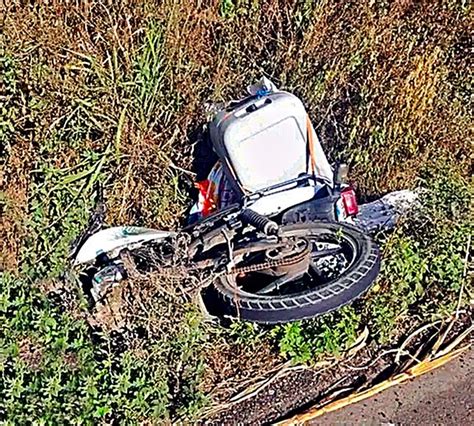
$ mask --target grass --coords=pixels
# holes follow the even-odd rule
[[[344,307],[334,314],[329,314],[324,316],[319,319],[302,322],[296,322],[276,327],[271,332],[277,340],[280,354],[296,363],[308,363],[317,361],[320,357],[329,355],[340,356],[342,351],[349,348],[353,344],[357,337],[357,333],[360,327],[361,316],[351,307]]]
[[[468,235],[472,233],[472,181],[469,66],[468,59],[470,2],[439,1],[426,4],[407,0],[392,2],[265,1],[235,0],[204,2],[148,1],[107,5],[99,1],[8,6],[0,18],[0,191],[1,349],[0,418],[14,424],[29,421],[60,423],[197,419],[209,399],[225,400],[236,386],[282,359],[307,364],[328,356],[340,357],[367,325],[373,346],[392,345],[411,326],[445,316],[454,311],[464,281],[463,303],[471,303],[473,291],[464,275]],[[375,287],[361,302],[322,318],[268,329],[238,322],[227,329],[202,321],[189,296],[146,285],[155,296],[143,299],[160,308],[130,326],[139,336],[130,337],[123,348],[114,347],[117,337],[92,325],[79,289],[67,289],[71,303],[65,307],[53,297],[58,283],[64,283],[70,245],[85,226],[102,195],[107,209],[107,225],[134,224],[163,228],[178,227],[189,205],[187,175],[180,170],[192,166],[192,135],[206,115],[205,102],[222,102],[242,95],[242,88],[263,74],[304,99],[329,158],[348,160],[362,201],[399,188],[425,187],[420,215],[407,218],[393,234],[378,236],[384,254],[383,271]],[[174,326],[161,332],[156,319],[174,317]],[[260,363],[251,362],[256,350],[260,355]]]
[[[203,366],[199,351],[204,337],[200,322],[191,309],[176,318],[178,324],[173,330],[173,340],[156,336],[154,340],[141,345],[139,341],[125,347],[107,333],[93,331],[84,318],[87,306],[82,305],[64,288],[60,294],[61,303],[54,303],[29,282],[4,274],[1,281],[0,314],[2,319],[0,369],[2,376],[0,391],[2,397],[1,418],[16,423],[27,422],[34,418],[46,423],[112,421],[140,422],[146,419],[162,419],[181,415],[192,416],[201,407],[206,398],[197,387]],[[65,303],[65,296],[70,295],[70,304]]]

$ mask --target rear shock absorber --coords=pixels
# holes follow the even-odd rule
[[[278,235],[279,227],[277,223],[258,213],[250,209],[243,209],[240,214],[240,218],[244,224],[248,224],[253,226],[258,230],[263,232],[268,235]]]

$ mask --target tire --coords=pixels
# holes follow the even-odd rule
[[[380,254],[378,246],[366,235],[356,228],[346,224],[327,222],[308,222],[281,227],[281,233],[288,235],[306,235],[312,232],[343,233],[344,238],[350,239],[354,252],[352,262],[348,268],[341,276],[318,287],[295,294],[270,296],[241,292],[233,284],[229,275],[222,275],[217,278],[210,289],[210,297],[213,301],[213,314],[227,315],[254,322],[270,324],[281,323],[310,318],[333,311],[347,304],[364,294],[374,282],[380,270]]]

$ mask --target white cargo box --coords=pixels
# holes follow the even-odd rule
[[[235,186],[241,193],[248,194],[312,173],[308,136],[308,132],[312,133],[313,150],[316,164],[315,174],[330,184],[332,180],[332,171],[314,131],[310,124],[303,104],[295,95],[281,91],[275,91],[260,97],[252,97],[231,108],[220,112],[210,124],[210,134],[214,148],[223,162],[227,173]]]

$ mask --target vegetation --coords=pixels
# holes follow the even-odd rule
[[[2,233],[0,267],[0,418],[13,424],[33,421],[44,423],[115,421],[140,422],[159,419],[197,419],[206,403],[229,394],[210,392],[231,377],[246,377],[281,358],[310,363],[322,357],[341,356],[367,324],[374,345],[391,345],[407,328],[434,318],[444,318],[456,309],[459,295],[464,303],[472,301],[472,288],[466,280],[466,252],[473,229],[472,212],[473,189],[471,157],[470,88],[468,63],[470,2],[447,0],[433,2],[397,1],[266,1],[238,0],[144,2],[11,2],[0,11],[0,229]],[[383,246],[384,263],[380,280],[363,301],[319,319],[266,329],[242,322],[225,329],[203,320],[188,295],[181,293],[175,277],[172,290],[161,291],[159,279],[150,302],[161,308],[144,319],[134,318],[134,335],[121,338],[92,324],[80,288],[64,288],[70,244],[82,232],[98,202],[104,200],[108,225],[135,224],[167,229],[179,226],[188,206],[194,130],[205,120],[207,103],[225,101],[242,95],[242,88],[263,74],[303,98],[330,158],[349,160],[361,200],[368,200],[394,189],[425,187],[419,214],[410,217],[391,234],[377,236]],[[261,363],[249,362],[257,350]]]

